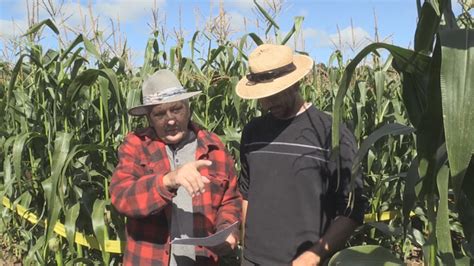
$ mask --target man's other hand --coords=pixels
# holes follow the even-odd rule
[[[231,234],[227,237],[226,241],[216,246],[212,247],[207,247],[216,254],[220,256],[225,255],[229,253],[237,247],[237,238],[233,235],[235,234]]]
[[[299,256],[292,262],[292,266],[318,266],[320,262],[320,258],[318,255],[311,251],[308,251],[304,252]]]

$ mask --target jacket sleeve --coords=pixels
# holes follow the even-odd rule
[[[110,185],[110,189],[111,201],[114,206],[119,212],[128,217],[138,218],[147,216],[159,212],[170,203],[172,198],[175,194],[167,190],[163,183],[163,175],[160,175],[146,172],[145,167],[140,164],[141,160],[140,152],[142,152],[141,145],[141,139],[132,133],[125,138],[124,142],[120,147],[118,153],[119,162],[113,174]]]
[[[217,231],[222,229],[231,224],[237,221],[241,222],[242,197],[238,189],[238,183],[236,173],[234,166],[234,161],[230,155],[226,151],[225,156],[226,156],[225,163],[228,175],[229,180],[228,185],[224,193],[222,200],[221,205],[217,212],[216,229]]]

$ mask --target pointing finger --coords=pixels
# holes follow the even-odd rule
[[[195,166],[197,170],[198,168],[198,170],[204,167],[208,167],[212,165],[212,161],[206,160],[198,160],[196,161],[195,162]]]

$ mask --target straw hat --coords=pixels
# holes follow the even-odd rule
[[[267,97],[282,91],[289,87],[307,75],[313,66],[313,60],[307,56],[293,53],[291,48],[284,45],[262,44],[255,49],[250,55],[248,60],[250,72],[247,76],[242,78],[238,83],[236,87],[236,92],[239,97],[246,99],[257,99]]]
[[[148,112],[148,107],[160,104],[174,102],[186,99],[201,93],[200,91],[188,92],[181,84],[175,75],[169,70],[165,69],[163,70],[159,70],[143,82],[142,90],[143,104],[129,109],[128,114],[136,116],[146,115]]]

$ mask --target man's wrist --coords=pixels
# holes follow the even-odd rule
[[[176,190],[176,183],[174,181],[174,172],[169,172],[163,176],[163,184],[168,191],[171,191]]]
[[[313,245],[308,251],[312,253],[316,257],[318,262],[322,261],[328,252],[328,248],[324,246],[326,245],[324,243],[321,239]]]

